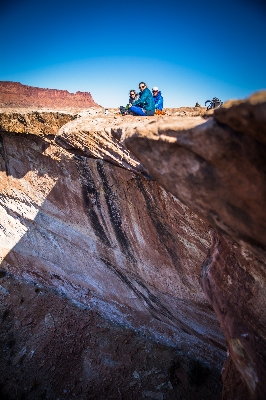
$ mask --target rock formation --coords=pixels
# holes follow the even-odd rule
[[[223,341],[214,317],[199,286],[199,277],[202,263],[210,245],[208,227],[170,194],[166,193],[156,182],[142,177],[143,166],[124,148],[124,154],[118,141],[108,129],[104,129],[108,120],[104,119],[101,129],[97,120],[91,120],[94,131],[90,128],[87,117],[81,117],[61,127],[54,143],[53,129],[50,125],[50,133],[46,132],[37,124],[36,134],[8,133],[7,126],[2,136],[1,191],[6,194],[2,198],[2,224],[4,228],[2,240],[2,267],[18,276],[35,278],[41,274],[41,282],[60,288],[72,298],[85,304],[93,304],[102,314],[131,326],[148,331],[153,335],[175,345],[189,343],[192,337],[203,353],[208,348],[208,358],[223,357]],[[42,114],[43,125],[47,127],[49,114]],[[69,143],[70,151],[62,149],[62,144]],[[26,133],[31,128],[22,124]],[[112,164],[103,162],[106,157]],[[213,343],[217,343],[217,349],[213,349]],[[87,135],[83,130],[87,125]],[[68,129],[72,134],[67,137]]]
[[[84,350],[71,342],[81,356],[82,364],[75,364],[83,377],[86,396],[105,398],[106,383],[96,390],[91,381],[98,381],[100,370],[104,368],[110,386],[112,368],[117,380],[120,372],[114,352],[126,352],[120,342],[115,349],[105,343],[115,339],[110,323],[118,323],[122,329],[132,330],[173,348],[178,361],[172,359],[167,374],[170,383],[154,384],[153,389],[141,389],[143,374],[133,371],[134,379],[140,379],[137,386],[126,377],[128,387],[117,390],[113,395],[130,399],[141,397],[164,399],[202,399],[203,391],[193,389],[190,371],[199,376],[197,389],[211,371],[219,369],[225,358],[225,337],[229,356],[224,365],[224,400],[240,399],[243,393],[254,399],[265,399],[264,377],[266,372],[265,277],[265,145],[264,141],[265,97],[261,94],[241,103],[225,105],[206,121],[193,111],[185,117],[171,116],[141,118],[128,116],[123,118],[114,111],[105,116],[100,108],[83,111],[5,110],[0,113],[0,178],[1,248],[0,293],[4,303],[3,320],[7,319],[18,292],[24,292],[22,298],[35,298],[39,286],[47,293],[42,301],[47,303],[37,319],[22,313],[21,326],[36,327],[39,336],[25,345],[16,348],[16,353],[10,355],[10,365],[33,369],[39,355],[33,356],[32,349],[40,348],[41,326],[47,327],[42,341],[47,344],[50,336],[57,342],[63,326],[57,311],[49,305],[50,289],[55,290],[53,299],[60,308],[74,306],[84,309],[84,319],[91,318],[91,339],[72,329],[70,333],[86,344]],[[70,383],[65,399],[84,398],[82,392],[75,392],[75,379],[65,371]],[[12,371],[11,366],[0,382],[6,392]],[[18,312],[15,308],[9,323],[19,336],[17,328]],[[26,392],[29,400],[34,398],[36,384],[33,378]],[[97,333],[96,325],[107,334],[96,342],[92,336]],[[217,389],[206,393],[206,399],[217,399]],[[50,391],[49,397],[63,396],[62,392]],[[68,300],[56,300],[58,293],[64,294]],[[128,333],[123,333],[133,348],[134,339],[129,339]],[[12,278],[19,289],[12,291]],[[26,297],[24,285],[31,285]],[[56,363],[55,374],[62,368]],[[40,381],[36,371],[35,380]],[[27,301],[30,310],[33,306]]]
[[[90,93],[86,92],[82,92],[70,93],[66,90],[46,89],[24,85],[18,82],[0,81],[0,107],[38,107],[43,108],[45,107],[53,109],[64,108],[80,108],[97,107],[98,105],[94,101]]]
[[[77,304],[98,313],[109,320],[136,331],[175,349],[180,354],[186,354],[193,362],[208,365],[208,370],[220,368],[225,356],[225,344],[215,314],[202,291],[199,282],[201,267],[211,245],[208,226],[170,193],[161,188],[149,175],[142,165],[119,141],[125,124],[139,122],[133,117],[101,116],[88,111],[77,114],[40,111],[2,112],[0,116],[1,146],[0,168],[1,200],[1,270],[27,281],[60,291]],[[26,362],[31,359],[26,352],[22,357]]]
[[[210,119],[206,122],[195,119],[168,119],[162,120],[156,124],[149,121],[138,126],[128,128],[126,143],[127,147],[147,166],[149,171],[160,184],[169,190],[183,202],[212,225],[218,227],[220,231],[226,233],[233,239],[241,243],[245,241],[256,253],[264,252],[266,246],[265,230],[266,226],[265,191],[265,176],[266,172],[265,155],[265,148],[259,139],[254,140],[250,133],[251,128],[245,133],[231,129],[228,125],[221,125],[222,111],[218,110],[219,122],[215,117]],[[260,124],[257,129],[253,128],[254,136],[258,130],[260,137],[265,136],[266,130],[262,115]],[[257,108],[262,109],[261,114],[265,113],[262,107],[265,106],[265,99],[261,95],[258,101]],[[251,113],[249,119],[251,126],[254,117]]]
[[[124,136],[126,145],[144,165],[148,171],[164,188],[172,193],[219,231],[213,234],[213,243],[208,256],[204,262],[201,281],[203,289],[215,310],[222,328],[233,364],[247,386],[251,398],[262,399],[266,398],[266,387],[264,378],[266,373],[266,319],[265,310],[266,296],[265,291],[266,251],[266,213],[265,209],[266,199],[266,149],[265,145],[266,125],[266,92],[253,95],[245,101],[231,102],[214,112],[214,117],[196,127],[178,120],[168,120],[152,124],[148,122],[128,129]],[[224,398],[238,398],[236,394],[226,388]],[[223,374],[229,380],[230,374]]]

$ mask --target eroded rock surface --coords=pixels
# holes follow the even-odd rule
[[[131,116],[125,119],[126,123],[123,124],[122,118],[115,118],[112,116],[94,118],[92,119],[90,115],[82,115],[82,116],[68,123],[61,127],[56,135],[55,140],[56,143],[66,149],[72,151],[77,154],[93,158],[105,160],[126,169],[145,174],[145,169],[138,159],[133,156],[119,141],[125,126],[129,124],[129,118],[133,123],[135,118]]]
[[[0,398],[4,400],[37,400],[41,399],[90,400],[123,399],[134,400],[138,398],[149,399],[174,400],[178,398],[185,400],[219,400],[221,395],[221,382],[220,369],[210,367],[205,363],[201,363],[176,348],[165,346],[133,331],[104,319],[97,313],[84,307],[79,307],[65,297],[38,284],[33,284],[17,279],[0,271],[0,315],[1,319],[0,332]]]
[[[0,132],[20,133],[34,135],[42,137],[45,139],[45,137],[51,135],[55,135],[60,127],[70,121],[77,118],[77,114],[73,112],[69,112],[61,111],[54,112],[47,110],[35,110],[27,109],[19,110],[9,109],[7,110],[3,110],[0,114]]]
[[[266,246],[266,210],[265,206],[266,190],[266,153],[265,146],[249,134],[233,130],[228,126],[222,125],[212,118],[205,122],[202,118],[201,123],[195,118],[191,120],[199,122],[198,127],[179,118],[160,121],[156,123],[147,122],[133,128],[129,127],[125,137],[126,145],[140,160],[154,178],[165,188],[169,190],[183,202],[212,225],[239,242],[248,244],[256,254],[265,254]],[[258,106],[260,114],[266,113],[266,104],[261,101],[262,94]],[[253,117],[249,123],[252,125]],[[217,115],[222,115],[222,110]]]
[[[266,296],[265,292],[266,280],[265,256],[266,244],[266,151],[265,142],[266,92],[261,92],[244,101],[229,103],[214,112],[214,118],[195,127],[188,126],[179,119],[151,123],[128,129],[124,137],[127,146],[162,186],[171,192],[201,216],[220,232],[227,234],[224,238],[220,233],[214,233],[213,244],[208,256],[203,264],[202,286],[217,315],[226,339],[230,355],[224,375],[225,382],[224,399],[239,399],[246,398],[265,399],[266,395],[265,375],[266,371],[266,317],[265,312]],[[235,379],[236,387],[232,387],[232,377],[237,370],[240,374],[241,379]],[[235,365],[231,375],[228,366],[232,360]],[[246,388],[243,392],[243,381]]]
[[[249,99],[236,101],[234,100],[226,102],[223,107],[219,108],[214,111],[214,119],[217,121],[230,127],[234,130],[251,136],[255,139],[264,144],[266,144],[266,99],[265,92],[258,92],[248,98]]]
[[[213,231],[213,243],[208,256],[204,263],[201,280],[203,289],[216,312],[227,342],[230,356],[236,368],[244,379],[253,398],[260,399],[265,398],[265,391],[266,351],[265,328],[266,315],[265,304],[266,260],[262,259],[258,260],[253,254],[235,243],[230,241]],[[231,385],[231,390],[235,389]]]
[[[104,161],[107,150],[119,160],[123,147],[117,140],[112,140],[114,131],[106,129],[105,151],[99,152],[99,145],[89,126],[84,135],[85,145],[79,148],[80,154],[73,154],[72,149],[81,145],[75,129],[64,140],[71,140],[71,151],[53,141],[53,130],[44,133],[38,129],[35,136],[25,133],[12,133],[6,128],[1,134],[2,141],[1,164],[1,238],[2,242],[1,257],[1,268],[23,278],[49,286],[61,291],[77,302],[95,310],[107,318],[147,334],[160,341],[174,346],[212,365],[219,366],[225,355],[224,341],[215,316],[199,285],[201,267],[210,246],[209,227],[178,200],[159,186],[157,182],[143,177],[133,163],[139,162],[125,150],[123,157],[128,157],[129,169],[121,163],[117,165]]]
[[[249,100],[219,109],[207,122],[199,116],[137,118],[129,116],[122,118],[117,110],[105,117],[100,110],[52,114],[4,113],[0,115],[1,139],[0,157],[1,211],[1,269],[32,282],[56,289],[78,304],[98,313],[110,320],[172,346],[201,363],[205,360],[209,366],[218,367],[224,358],[224,341],[217,323],[216,314],[222,328],[229,352],[223,375],[224,385],[223,400],[240,399],[244,393],[255,399],[265,399],[265,352],[266,334],[264,306],[266,302],[265,287],[265,146],[261,128],[264,123],[265,102],[262,94]],[[185,389],[189,383],[187,365],[176,365],[175,376]],[[12,362],[26,360],[27,352],[22,346],[17,352]],[[143,397],[161,396],[151,386],[142,393]],[[46,325],[53,329],[54,320],[45,316]],[[203,265],[201,283],[205,296],[198,281]],[[7,288],[4,284],[2,294],[7,297]],[[242,109],[249,109],[248,115]]]

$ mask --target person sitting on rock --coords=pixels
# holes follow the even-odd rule
[[[163,99],[162,95],[157,86],[155,86],[152,88],[152,92],[155,104],[155,110],[157,110],[162,111],[163,107]]]
[[[140,82],[139,87],[140,90],[139,99],[135,100],[129,107],[129,109],[134,115],[143,116],[153,116],[155,112],[155,106],[154,99],[151,92],[147,87],[147,86],[144,82]]]
[[[130,91],[129,95],[130,93],[129,100],[129,104],[131,104],[135,101],[138,100],[139,96],[136,92],[135,90],[130,90]]]
[[[133,88],[129,93],[129,99],[128,103],[126,107],[122,106],[120,106],[120,113],[123,115],[132,114],[129,110],[129,106],[136,100],[140,97],[139,96]]]

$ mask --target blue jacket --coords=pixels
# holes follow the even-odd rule
[[[163,98],[161,94],[161,90],[160,92],[159,90],[156,96],[153,96],[155,103],[155,109],[157,109],[162,110],[163,108]]]
[[[154,111],[155,109],[155,105],[153,96],[151,92],[148,88],[146,88],[138,95],[140,96],[138,100],[135,101],[131,104],[134,106],[138,106],[146,110],[150,111]]]

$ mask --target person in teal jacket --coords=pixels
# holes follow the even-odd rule
[[[153,116],[155,112],[155,104],[153,96],[151,92],[147,87],[147,86],[144,82],[140,82],[139,87],[140,90],[139,99],[133,102],[129,109],[134,115],[145,116]]]

